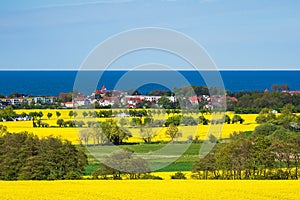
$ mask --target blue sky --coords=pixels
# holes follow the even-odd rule
[[[172,29],[179,31],[193,38],[204,47],[220,69],[300,69],[300,1],[296,0],[85,0],[25,0],[1,1],[0,12],[0,69],[78,69],[85,58],[95,46],[110,36],[129,29],[145,27],[160,27]],[[158,52],[145,51],[129,55],[117,61],[115,65],[128,66],[152,62],[157,62],[172,65],[185,65],[186,63],[178,58]]]

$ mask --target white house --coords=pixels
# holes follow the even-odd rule
[[[64,102],[61,104],[67,108],[74,108],[74,102]]]

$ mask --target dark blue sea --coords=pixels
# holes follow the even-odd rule
[[[73,90],[75,80],[77,76],[78,71],[0,71],[0,94],[7,95],[17,92],[28,95],[45,95],[58,96],[60,92],[68,92]],[[233,92],[242,90],[247,91],[253,90],[262,91],[271,87],[274,83],[281,84],[288,84],[291,90],[296,90],[300,89],[300,71],[219,71],[224,84],[224,88]],[[91,86],[91,88],[95,89],[95,87],[100,88],[103,84],[108,90],[115,89],[137,89],[143,94],[156,89],[166,89],[165,87],[159,84],[147,84],[138,88],[123,88],[126,87],[130,87],[130,83],[122,88],[115,88],[116,84],[127,72],[125,71],[105,71],[99,80],[98,73],[94,71],[79,72],[86,77],[86,84],[89,84],[90,79],[97,79],[98,86]],[[167,79],[170,75],[171,72],[166,71],[162,72],[157,71],[141,72],[137,71],[131,73],[131,82],[136,77],[148,78],[152,76],[158,79]],[[179,71],[180,74],[185,77],[189,84],[205,86],[206,84],[199,72],[193,71]],[[184,83],[172,79],[174,87],[180,87]],[[81,91],[87,93],[91,91]]]

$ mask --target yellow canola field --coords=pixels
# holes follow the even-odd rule
[[[254,130],[257,125],[255,122],[256,114],[242,114],[241,117],[245,120],[244,124],[229,124],[217,125],[181,126],[179,128],[180,133],[183,135],[175,140],[182,141],[186,141],[189,136],[194,136],[198,135],[200,139],[205,139],[210,133],[221,138],[228,138],[233,132],[237,132],[250,131]],[[17,121],[15,122],[0,122],[0,124],[7,126],[10,132],[19,132],[26,131],[32,133],[41,137],[45,137],[50,135],[60,137],[64,139],[70,140],[73,144],[79,144],[79,132],[82,128],[60,128],[56,127],[44,128],[32,128],[32,121]],[[66,121],[71,119],[68,114],[70,110],[15,110],[19,114],[25,112],[27,113],[35,111],[42,111],[44,115],[42,119],[51,126],[57,126],[56,122],[58,118],[56,116],[56,111],[59,111],[61,114],[60,118]],[[166,128],[153,128],[153,132],[157,134],[151,141],[169,141],[170,139],[165,134]],[[139,128],[129,128],[129,130],[133,136],[126,142],[143,142]],[[83,110],[75,110],[78,114],[75,120],[81,120],[85,122],[90,121],[105,121],[105,119],[96,119],[88,117],[84,119],[82,115]],[[154,115],[154,119],[166,119],[169,115]],[[46,117],[48,112],[52,113],[53,115],[50,120]],[[227,113],[232,119],[234,113]],[[89,138],[89,143],[93,144],[93,139]],[[206,118],[211,118],[211,115],[205,115]],[[195,119],[198,116],[194,114],[192,115]],[[116,120],[120,120],[117,117]],[[127,120],[130,121],[129,117]]]
[[[139,199],[147,200],[158,199],[187,200],[194,199],[217,200],[244,200],[248,199],[263,200],[296,200],[300,199],[299,193],[300,181],[237,181],[211,180],[207,181],[199,180],[132,180],[115,181],[81,180],[79,181],[18,181],[14,182],[4,181],[0,182],[0,190],[1,200],[23,200],[32,199],[41,200],[39,199],[48,200],[52,199],[59,200],[90,199],[90,200],[99,199],[123,200],[132,199],[132,200]]]

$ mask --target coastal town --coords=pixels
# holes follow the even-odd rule
[[[11,106],[15,108],[37,108],[41,107],[46,108],[59,108],[63,109],[84,108],[157,108],[166,107],[162,104],[167,104],[174,105],[180,101],[189,107],[195,107],[197,106],[204,109],[211,109],[219,105],[212,105],[212,102],[216,103],[224,101],[224,96],[216,95],[211,95],[207,92],[200,94],[175,96],[177,95],[168,91],[161,91],[157,94],[149,94],[145,95],[141,94],[137,91],[133,92],[118,90],[109,90],[103,85],[100,89],[96,89],[95,91],[88,95],[75,91],[67,93],[64,92],[60,92],[59,96],[32,96],[15,93],[8,96],[0,96],[0,108],[4,108],[8,106]],[[280,90],[279,92],[291,96],[300,94],[300,90]],[[226,101],[236,103],[238,102],[238,98],[234,95],[226,94]],[[266,89],[262,93],[266,93],[273,92]]]
[[[71,93],[73,92],[67,93],[62,92],[57,96],[30,96],[19,94],[14,94],[6,97],[0,98],[0,107],[3,108],[7,106],[21,107],[24,106],[50,105],[54,105],[58,106],[62,108],[76,108],[87,107],[93,105],[97,105],[98,107],[109,108],[116,108],[120,107],[127,108],[159,107],[160,107],[159,102],[163,98],[172,103],[174,103],[179,100],[175,95],[171,95],[167,96],[163,95],[159,96],[155,95],[143,95],[138,93],[134,94],[130,94],[126,91],[116,90],[109,90],[103,85],[100,90],[99,88],[89,95],[87,95],[77,92]],[[189,103],[192,105],[198,105],[199,102],[206,101],[205,105],[208,109],[210,106],[211,97],[208,95],[204,95],[198,96],[194,95],[187,98]],[[232,100],[237,101],[235,98],[231,98]]]

